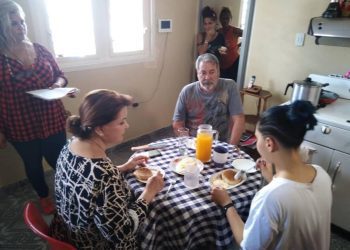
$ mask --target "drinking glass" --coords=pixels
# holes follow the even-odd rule
[[[189,188],[195,188],[199,186],[200,175],[199,166],[198,168],[197,164],[193,164],[186,167],[186,169],[184,173],[184,184]]]
[[[189,135],[189,129],[184,127],[177,129],[178,145],[179,154],[183,156],[183,155],[187,155],[187,145],[186,145],[188,141]]]

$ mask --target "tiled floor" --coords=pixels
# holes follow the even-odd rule
[[[32,233],[25,225],[22,216],[24,204],[29,200],[36,200],[36,196],[32,189],[27,181],[23,181],[13,185],[0,189],[0,249],[24,249],[22,250],[46,249],[46,244]],[[109,152],[111,159],[117,164],[125,162],[131,154],[130,147],[133,146],[145,144],[155,140],[171,136],[173,135],[170,128],[165,128],[150,134],[117,146],[117,147]],[[332,233],[331,250],[341,250],[350,249],[350,239],[340,234],[336,234]],[[49,172],[47,175],[47,181],[52,189],[53,186],[53,172]],[[50,216],[45,217],[47,221],[51,220]]]

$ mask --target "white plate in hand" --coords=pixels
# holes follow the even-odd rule
[[[232,163],[232,165],[235,169],[242,170],[248,173],[253,173],[257,171],[255,167],[256,163],[252,160],[248,159],[243,159],[239,158],[241,159],[235,159]]]

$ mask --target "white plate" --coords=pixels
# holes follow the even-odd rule
[[[154,175],[158,172],[156,171],[160,171],[160,172],[164,178],[165,174],[165,171],[163,169],[155,167],[151,167],[147,166],[147,168],[148,168],[152,171],[152,175]],[[139,179],[135,177],[138,181],[143,183],[147,183],[147,180],[145,181]]]
[[[197,139],[193,138],[191,138],[187,140],[186,146],[187,148],[195,150],[196,148],[196,142],[195,140]]]
[[[212,175],[209,179],[209,183],[211,187],[213,186],[213,182],[217,179],[223,180],[221,178],[221,174],[224,170],[221,171],[216,173]],[[226,187],[224,188],[229,189],[231,189],[238,186],[242,184],[246,181],[247,177],[245,173],[243,173],[242,176],[242,180],[238,183],[234,185],[230,185],[226,183],[225,182]]]
[[[173,159],[170,163],[170,169],[174,172],[181,175],[184,175],[184,171],[177,171],[176,166],[178,162],[184,158],[190,157],[188,158],[192,158],[194,157],[184,156],[180,156],[182,157],[177,157]],[[204,169],[204,165],[200,160],[196,159],[196,161],[200,170],[200,172]]]
[[[232,165],[235,169],[242,170],[248,173],[253,173],[257,171],[254,166],[255,166],[256,163],[254,161],[247,159],[235,159],[232,163]]]

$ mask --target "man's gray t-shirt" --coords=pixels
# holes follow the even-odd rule
[[[175,109],[173,121],[185,121],[185,126],[190,129],[190,134],[195,137],[197,129],[200,124],[209,124],[213,126],[213,128],[219,132],[219,139],[222,141],[227,141],[230,131],[229,132],[230,122],[230,117],[234,115],[242,114],[243,112],[242,104],[239,92],[236,84],[233,80],[220,78],[214,92],[209,94],[206,93],[201,90],[199,81],[186,85],[182,90],[179,95]]]

